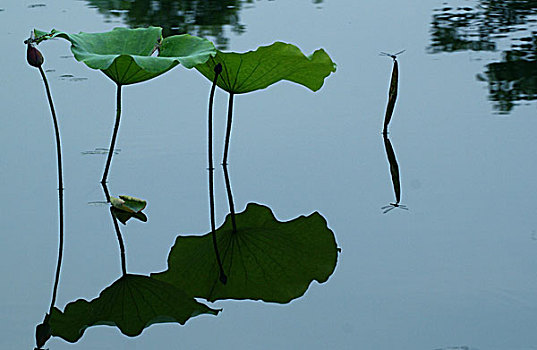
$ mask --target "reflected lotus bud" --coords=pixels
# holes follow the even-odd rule
[[[47,314],[43,323],[36,326],[36,342],[37,348],[35,349],[41,349],[45,344],[51,336],[51,328],[49,324],[49,315]]]
[[[43,64],[44,60],[44,59],[42,55],[39,50],[32,45],[32,44],[28,43],[27,48],[27,61],[31,66],[35,67],[39,67]]]

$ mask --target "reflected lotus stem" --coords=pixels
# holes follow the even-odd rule
[[[121,263],[122,270],[122,274],[124,277],[127,273],[126,266],[126,261],[125,248],[117,219],[114,215],[112,211],[113,207],[110,207],[110,211],[113,221],[114,226],[116,233],[120,249]]]
[[[230,182],[227,170],[227,160],[229,148],[230,138],[232,123],[233,104],[234,94],[229,92],[228,112],[227,121],[226,135],[225,140],[224,152],[222,164],[224,172],[229,208],[231,216],[232,225],[234,234],[237,231],[235,217],[235,211]]]
[[[227,277],[224,271],[218,249],[216,237],[215,209],[214,192],[214,176],[213,153],[213,114],[213,104],[216,85],[218,77],[222,70],[221,64],[217,64],[214,69],[215,75],[210,92],[208,118],[208,159],[209,181],[210,214],[212,238],[214,248],[219,268],[219,278],[222,284],[226,284],[227,280]]]

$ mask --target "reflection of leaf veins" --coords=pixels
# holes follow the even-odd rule
[[[299,217],[287,222],[280,222],[274,216],[270,208],[250,202],[242,213],[235,214],[237,230],[234,234],[229,214],[225,222],[216,232],[218,246],[222,254],[223,267],[228,277],[227,284],[218,283],[219,269],[214,254],[210,233],[200,236],[179,236],[168,257],[168,270],[151,276],[175,285],[185,290],[188,294],[212,301],[224,299],[250,299],[271,302],[286,303],[303,295],[312,281],[325,282],[333,272],[337,263],[338,249],[333,232],[327,226],[326,220],[318,213]]]
[[[117,280],[110,286],[104,289],[97,298],[89,302],[81,299],[68,304],[63,313],[54,307],[50,320],[52,331],[52,335],[60,337],[69,342],[75,342],[79,340],[87,328],[98,325],[117,326],[126,336],[137,336],[146,328],[153,324],[175,322],[183,324],[192,317],[203,314],[210,314],[217,315],[220,310],[212,309],[190,297],[181,290],[167,283],[146,276],[127,274]]]

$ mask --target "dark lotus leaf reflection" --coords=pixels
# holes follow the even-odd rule
[[[145,222],[147,222],[148,219],[146,215],[142,212],[138,212],[134,213],[121,210],[114,207],[112,208],[111,209],[112,215],[117,219],[124,225],[126,225],[127,221],[131,219],[131,218],[135,218],[140,221]]]
[[[323,49],[319,49],[309,56],[305,56],[296,46],[280,42],[276,42],[268,46],[259,47],[257,50],[244,53],[226,52],[218,51],[216,56],[211,58],[204,64],[199,65],[195,68],[212,82],[215,75],[214,68],[218,63],[222,64],[223,69],[217,82],[218,86],[229,93],[240,94],[262,89],[282,80],[292,81],[315,91],[319,90],[322,86],[326,77],[336,70],[336,65]]]
[[[179,236],[173,246],[168,258],[168,270],[151,277],[168,282],[184,290],[190,295],[212,301],[226,299],[251,299],[269,302],[286,303],[303,295],[312,281],[325,282],[333,272],[337,263],[338,249],[333,232],[327,226],[325,219],[317,212],[285,222],[277,221],[270,208],[250,202],[244,212],[235,215],[237,231],[233,232],[231,216],[227,216],[223,225],[216,230],[217,243],[221,254],[223,267],[228,277],[226,285],[219,282],[219,267],[214,254],[211,233],[200,236]]]
[[[157,27],[135,29],[115,28],[111,31],[102,33],[87,33],[71,34],[54,30],[49,33],[35,30],[36,37],[48,39],[56,37],[61,37],[71,42],[71,50],[77,60],[83,62],[90,68],[100,70],[119,85],[127,85],[145,81],[159,76],[179,64],[189,68],[206,61],[210,56],[215,54],[214,45],[208,40],[188,35],[174,36],[163,39],[161,45],[164,50],[157,56],[151,56],[158,50],[161,37],[162,28]]]
[[[175,323],[184,324],[192,317],[203,314],[217,315],[220,310],[212,309],[203,304],[196,301],[180,289],[167,283],[146,276],[127,274],[116,280],[113,284],[102,291],[99,297],[89,302],[81,299],[68,304],[63,313],[54,307],[50,319],[50,323],[53,336],[60,337],[69,342],[77,342],[88,327],[100,325],[117,326],[123,334],[129,336],[137,336],[146,328],[153,324],[160,323]]]

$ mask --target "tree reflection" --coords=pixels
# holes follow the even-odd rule
[[[233,33],[242,34],[245,30],[245,26],[240,23],[239,14],[244,2],[237,0],[207,0],[203,1],[191,0],[136,0],[132,1],[116,0],[87,0],[88,4],[96,9],[108,19],[117,18],[133,28],[137,27],[158,26],[162,27],[164,36],[187,33],[197,36],[214,38],[215,44],[220,48],[227,47],[228,40],[225,36],[224,26],[230,26]],[[248,4],[254,0],[246,0]]]
[[[137,27],[158,26],[162,27],[164,36],[188,33],[192,35],[211,38],[219,49],[227,49],[229,39],[226,36],[225,26],[229,26],[233,33],[240,34],[245,32],[246,26],[240,23],[240,12],[245,5],[254,3],[254,0],[136,0],[86,0],[89,6],[95,8],[109,20],[118,19],[133,28]],[[323,0],[312,0],[316,4],[322,3]]]
[[[489,0],[481,0],[475,8],[467,7],[452,7],[446,6],[440,9],[436,9],[431,24],[431,44],[427,50],[431,53],[465,51],[495,51],[500,47],[504,47],[501,61],[488,64],[484,74],[478,75],[478,79],[488,82],[489,94],[489,99],[495,102],[494,108],[501,113],[508,113],[521,101],[536,100],[537,79],[537,0],[509,0],[505,1]]]

